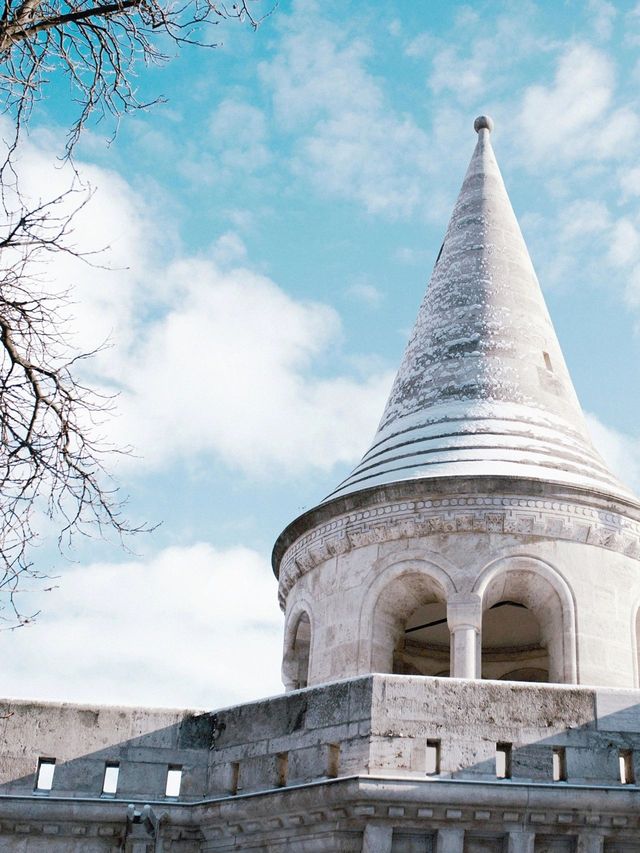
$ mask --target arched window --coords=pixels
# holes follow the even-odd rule
[[[303,612],[298,621],[293,647],[293,653],[296,664],[297,675],[296,680],[297,681],[296,688],[302,688],[307,686],[309,674],[309,663],[311,634],[310,621],[306,612]]]
[[[524,681],[545,682],[549,681],[549,656],[544,644],[540,625],[534,613],[526,606],[520,602],[503,599],[484,611],[482,630],[482,678]]]
[[[403,633],[398,639],[394,650],[393,673],[402,674],[435,675],[449,676],[450,656],[450,634],[447,624],[446,603],[442,601],[434,601],[421,605],[410,615],[405,624]]]
[[[495,564],[479,585],[483,603],[482,644],[482,678],[530,680],[566,683],[576,679],[574,649],[570,641],[574,634],[572,600],[564,582],[549,566],[525,557],[516,557],[504,562],[501,571]]]
[[[306,611],[302,611],[295,621],[293,630],[288,630],[285,636],[285,649],[283,657],[282,675],[286,690],[302,689],[308,685],[309,677],[310,648],[311,644],[311,626],[309,616]]]
[[[383,589],[378,598],[373,613],[373,638],[372,671],[400,674],[449,675],[450,642],[446,616],[445,593],[439,582],[424,572],[408,571],[392,579]]]

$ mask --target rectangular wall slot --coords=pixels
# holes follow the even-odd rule
[[[567,781],[566,756],[566,751],[564,747],[558,747],[553,749],[553,782],[560,782]]]
[[[543,356],[545,364],[545,366],[548,371],[553,372],[553,369],[551,360],[548,352],[543,352]]]
[[[426,751],[426,775],[440,775],[440,740],[427,740]]]
[[[635,784],[635,777],[633,761],[633,751],[625,749],[619,751],[619,760],[620,782],[623,784]]]
[[[334,744],[328,744],[328,757],[327,776],[330,778],[336,778],[339,776],[340,754],[340,744]]]
[[[182,778],[182,766],[178,765],[169,765],[167,772],[167,776],[165,794],[166,797],[176,798],[179,797]]]
[[[56,761],[55,758],[50,758],[40,757],[38,761],[35,790],[38,792],[49,792],[52,788]]]
[[[229,790],[232,795],[237,795],[239,788],[240,770],[240,766],[239,762],[230,762],[230,781]]]
[[[107,762],[105,766],[105,771],[103,781],[102,794],[106,796],[114,796],[117,791],[119,772],[119,763],[115,762]]]
[[[496,777],[499,779],[511,779],[512,763],[512,745],[508,743],[497,743],[496,746],[495,763],[496,767]]]
[[[284,752],[277,754],[276,759],[277,774],[276,785],[278,787],[284,787],[287,785],[288,769],[288,752]]]

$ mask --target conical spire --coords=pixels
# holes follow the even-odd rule
[[[410,479],[457,476],[500,476],[541,479],[629,498],[631,493],[616,480],[594,449],[521,232],[507,194],[490,141],[493,122],[483,115],[474,122],[479,137],[423,302],[373,444],[355,470],[326,500],[378,485]]]

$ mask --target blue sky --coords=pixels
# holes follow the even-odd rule
[[[52,279],[76,287],[75,323],[79,344],[90,347],[108,336],[113,344],[90,368],[97,385],[120,391],[118,415],[106,429],[113,440],[133,445],[137,456],[116,466],[133,518],[162,523],[155,533],[132,542],[133,555],[101,542],[81,542],[70,562],[59,558],[44,536],[38,565],[59,575],[57,590],[30,599],[44,610],[36,625],[3,635],[3,682],[6,695],[84,701],[213,707],[278,691],[281,619],[269,566],[270,547],[284,525],[331,490],[358,460],[372,438],[475,142],[473,118],[487,112],[495,118],[494,146],[576,386],[599,447],[626,482],[640,490],[640,147],[640,4],[602,2],[371,3],[283,2],[256,32],[228,21],[216,28],[217,50],[185,49],[166,67],[138,71],[142,99],[163,95],[167,101],[123,119],[114,142],[106,144],[114,128],[107,119],[89,128],[76,152],[81,172],[96,190],[76,233],[79,244],[95,249],[108,243],[111,271],[89,270],[63,258],[52,265]],[[58,162],[69,106],[61,84],[39,103],[21,158],[34,196],[69,179]]]

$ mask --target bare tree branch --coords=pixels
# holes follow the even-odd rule
[[[35,569],[29,557],[36,535],[34,521],[39,515],[57,521],[61,546],[73,533],[114,532],[120,537],[146,528],[130,524],[123,514],[123,502],[114,486],[110,486],[103,462],[114,452],[121,452],[106,444],[98,431],[114,400],[90,389],[77,379],[77,362],[93,354],[74,352],[66,332],[65,310],[70,296],[46,290],[42,269],[51,253],[63,252],[82,258],[71,242],[74,218],[90,198],[87,191],[77,185],[49,202],[28,209],[18,206],[0,231],[0,600],[0,625],[16,626],[32,620],[20,609],[17,594],[25,574],[38,580],[46,576]],[[70,214],[69,205],[77,195],[78,201]]]
[[[47,576],[35,566],[31,557],[42,518],[55,521],[61,546],[74,534],[115,533],[119,537],[145,529],[126,520],[122,499],[107,475],[106,464],[113,452],[121,452],[106,444],[99,430],[114,401],[94,391],[79,380],[79,363],[92,354],[75,352],[64,322],[71,294],[55,292],[47,283],[46,271],[49,261],[60,252],[89,260],[72,243],[74,220],[91,195],[78,183],[51,201],[31,204],[21,196],[16,154],[24,125],[30,118],[34,104],[49,83],[61,77],[68,79],[77,111],[68,131],[66,152],[69,159],[87,120],[109,114],[116,118],[147,105],[137,97],[135,65],[163,62],[174,45],[190,44],[213,47],[211,28],[223,19],[235,19],[257,29],[262,19],[252,12],[262,0],[244,0],[229,6],[209,0],[122,0],[101,3],[94,0],[4,0],[0,20],[0,109],[13,119],[13,133],[0,160],[0,628],[27,625],[37,614],[26,615],[18,600],[26,579],[41,580]]]
[[[79,110],[69,129],[66,151],[71,152],[89,116],[97,111],[99,116],[109,113],[115,117],[150,104],[139,100],[134,83],[133,67],[138,61],[147,64],[166,61],[171,43],[217,47],[210,39],[212,28],[222,19],[245,21],[254,29],[274,10],[274,5],[260,18],[251,9],[262,0],[243,0],[230,6],[207,0],[189,0],[176,4],[166,0],[122,0],[97,4],[88,0],[26,0],[15,7],[10,0],[5,0],[0,22],[0,92],[4,109],[15,117],[17,134],[32,108],[34,100],[50,79],[63,75],[70,79]]]

